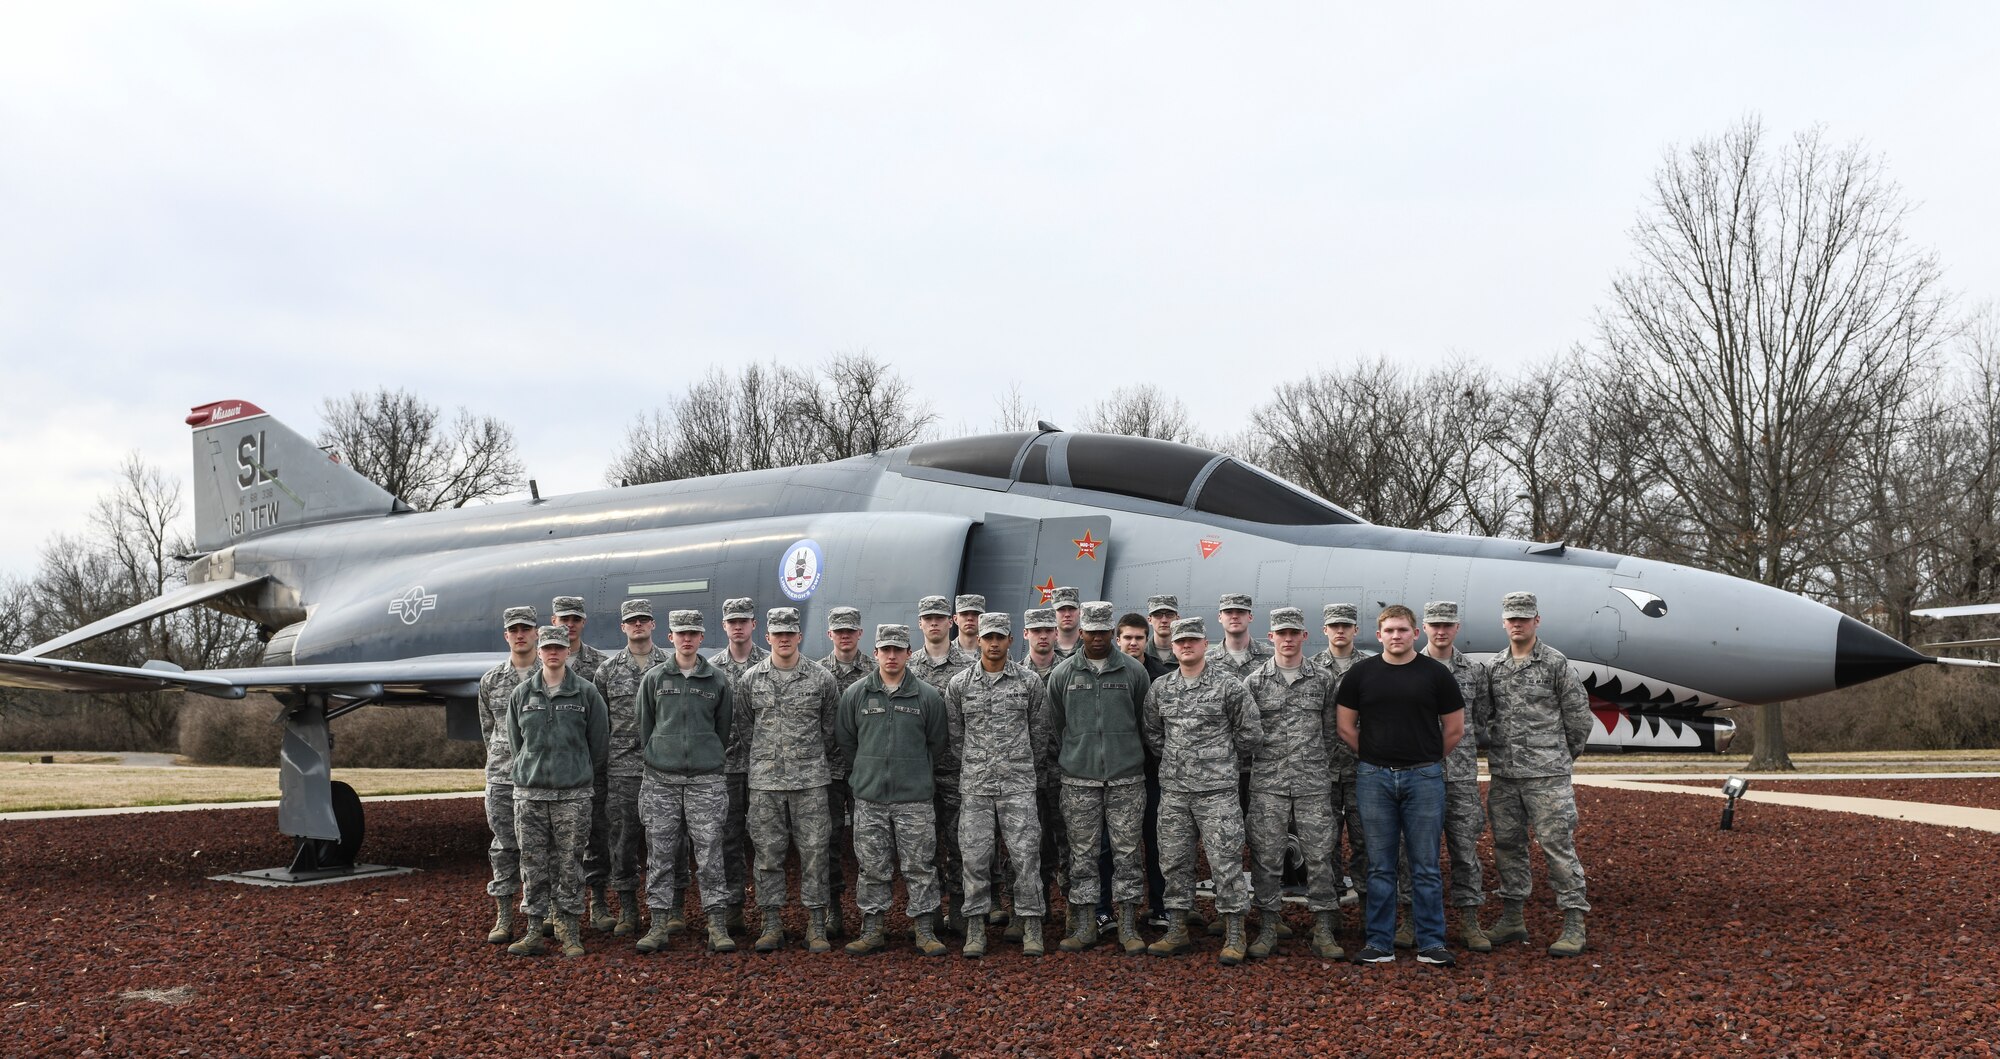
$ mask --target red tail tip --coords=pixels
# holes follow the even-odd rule
[[[198,428],[251,416],[268,414],[259,407],[246,401],[232,399],[195,406],[184,420],[189,426]]]

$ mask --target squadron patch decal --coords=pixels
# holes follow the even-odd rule
[[[1222,543],[1219,539],[1208,538],[1202,538],[1199,542],[1200,553],[1203,559],[1210,558]]]
[[[781,590],[788,599],[801,602],[810,598],[821,582],[824,570],[823,557],[819,546],[814,540],[804,539],[796,542],[787,549],[779,565],[779,578]]]

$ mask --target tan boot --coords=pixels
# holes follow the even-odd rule
[[[1281,912],[1271,914],[1271,918],[1275,920],[1277,937],[1281,940],[1289,940],[1295,936],[1295,932],[1285,921]]]
[[[587,912],[592,929],[601,932],[609,932],[615,927],[616,919],[608,904],[604,887],[600,886],[590,888],[590,893]]]
[[[673,891],[673,895],[671,903],[667,910],[667,917],[666,926],[671,934],[677,935],[687,930],[687,924],[684,911],[685,903],[685,890],[676,886]]]
[[[826,911],[824,907],[809,909],[806,939],[808,951],[815,953],[824,953],[832,950],[827,935],[825,919]]]
[[[613,929],[614,936],[632,936],[638,932],[639,908],[636,891],[619,891],[617,896],[619,908],[618,917]]]
[[[1145,943],[1137,928],[1137,908],[1134,902],[1126,902],[1118,904],[1118,939],[1122,954],[1127,956],[1140,954],[1145,951]],[[1094,926],[1094,915],[1092,919]]]
[[[1524,918],[1524,902],[1519,900],[1503,899],[1503,914],[1489,935],[1489,942],[1495,946],[1510,942],[1526,942],[1529,937]]]
[[[1145,950],[1155,956],[1177,956],[1192,950],[1193,942],[1190,936],[1189,913],[1185,910],[1170,910],[1170,930]]]
[[[763,930],[755,941],[754,950],[763,954],[781,949],[787,940],[782,921],[781,910],[777,907],[770,907],[763,910]]]
[[[1477,907],[1466,907],[1461,910],[1462,941],[1468,951],[1479,953],[1490,953],[1493,948],[1492,942],[1479,923]]]
[[[1279,932],[1277,926],[1279,917],[1276,913],[1266,912],[1260,918],[1260,929],[1255,939],[1251,942],[1247,951],[1248,956],[1254,958],[1262,958],[1270,956],[1277,950],[1280,942]]]
[[[1547,948],[1548,955],[1556,957],[1571,957],[1581,954],[1586,947],[1585,913],[1579,909],[1565,909],[1564,914],[1564,924],[1558,939]]]
[[[997,909],[989,917],[989,923],[1005,923],[1005,928],[1002,936],[1009,942],[1018,942],[1023,940],[1025,927],[1022,921],[1024,917],[1012,914],[1011,910]],[[1002,917],[995,920],[995,916]]]
[[[1227,927],[1226,916],[1218,910],[1215,916],[1207,921],[1207,935],[1213,937],[1222,937],[1226,936]]]
[[[531,916],[528,928],[521,939],[508,946],[507,953],[518,956],[535,956],[543,954],[545,950],[543,935],[536,922]]]
[[[846,935],[843,907],[837,894],[826,909],[826,934],[831,939],[837,939]]]
[[[723,953],[736,951],[737,945],[729,933],[726,908],[710,908],[706,914],[707,926],[707,944],[710,952]]]
[[[1191,936],[1207,935],[1208,931],[1207,921],[1201,916],[1198,910],[1191,909],[1186,912],[1187,922],[1187,928]],[[1172,913],[1170,909],[1169,914],[1170,921]]]
[[[556,937],[561,946],[561,955],[566,958],[582,957],[586,952],[581,939],[581,925],[578,917],[565,915],[558,918],[556,922]]]
[[[864,956],[879,952],[886,948],[887,940],[885,925],[885,913],[863,913],[863,931],[860,936],[844,946],[844,951],[851,956]]]
[[[947,948],[937,937],[935,931],[935,913],[928,913],[915,916],[912,935],[915,946],[922,955],[932,957],[945,955]]]
[[[1095,946],[1099,940],[1095,911],[1087,909],[1080,914],[1073,911],[1069,914],[1069,930],[1065,937],[1058,943],[1058,948],[1065,952],[1078,952],[1085,951]]]
[[[651,920],[648,932],[635,943],[635,950],[642,955],[665,950],[673,934],[668,928],[668,910],[662,907],[653,907],[651,911]]]
[[[552,915],[543,918],[540,924],[540,933],[543,938],[549,938],[555,936],[556,918]]]
[[[507,944],[511,939],[514,921],[514,895],[502,895],[494,898],[496,906],[496,920],[486,939],[489,944]]]
[[[1415,947],[1414,919],[1412,911],[1408,906],[1401,906],[1399,910],[1398,922],[1393,941],[1394,948],[1410,949]]]
[[[1218,961],[1224,966],[1234,966],[1242,963],[1247,955],[1245,920],[1245,913],[1227,913],[1223,917],[1225,928],[1225,939]]]
[[[987,926],[984,917],[969,916],[965,918],[965,933],[966,939],[961,954],[968,959],[975,959],[983,957],[987,950]]]
[[[1024,955],[1032,957],[1042,956],[1045,952],[1042,927],[1043,922],[1042,917],[1015,915],[1014,922],[1022,925],[1022,950]],[[1092,919],[1094,928],[1094,917]]]
[[[743,904],[739,902],[727,905],[725,922],[726,928],[731,934],[739,933],[745,931],[746,927]]]
[[[1314,955],[1324,959],[1343,959],[1344,951],[1336,940],[1336,913],[1332,911],[1321,911],[1314,914],[1315,923],[1311,943]]]

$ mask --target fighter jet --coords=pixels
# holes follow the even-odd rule
[[[247,400],[224,400],[192,409],[197,545],[185,587],[12,656],[0,656],[0,685],[100,693],[175,688],[225,698],[266,690],[286,706],[280,830],[299,839],[297,871],[350,863],[361,829],[359,800],[329,776],[328,722],[362,705],[443,703],[453,737],[476,739],[477,678],[502,657],[498,616],[505,607],[581,593],[595,614],[615,615],[623,598],[650,597],[656,611],[695,607],[714,617],[726,596],[799,607],[810,630],[831,605],[858,605],[868,623],[909,621],[924,594],[982,593],[997,611],[1044,605],[1059,585],[1132,608],[1152,594],[1176,593],[1186,614],[1209,612],[1222,592],[1251,592],[1258,607],[1349,602],[1361,606],[1361,643],[1372,646],[1373,617],[1385,605],[1460,600],[1468,617],[1458,644],[1475,655],[1505,648],[1497,607],[1504,593],[1530,589],[1541,598],[1544,638],[1565,652],[1600,712],[1593,747],[1720,749],[1733,727],[1711,710],[1809,696],[1935,661],[1862,623],[1797,595],[1700,569],[1574,547],[1380,527],[1231,455],[1147,438],[1041,429],[930,442],[837,461],[419,514]],[[115,629],[198,604],[256,621],[267,639],[259,667],[186,673],[159,661],[131,667],[60,661],[60,650]]]

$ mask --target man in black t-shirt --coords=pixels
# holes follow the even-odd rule
[[[1412,881],[1412,908],[1419,962],[1450,967],[1456,962],[1445,946],[1442,883],[1438,864],[1443,822],[1444,759],[1463,735],[1463,697],[1449,668],[1416,652],[1416,619],[1407,606],[1384,607],[1376,620],[1383,653],[1355,664],[1341,683],[1337,696],[1339,735],[1359,756],[1357,787],[1368,859],[1365,946],[1354,956],[1357,963],[1393,962],[1398,854],[1406,847]]]

